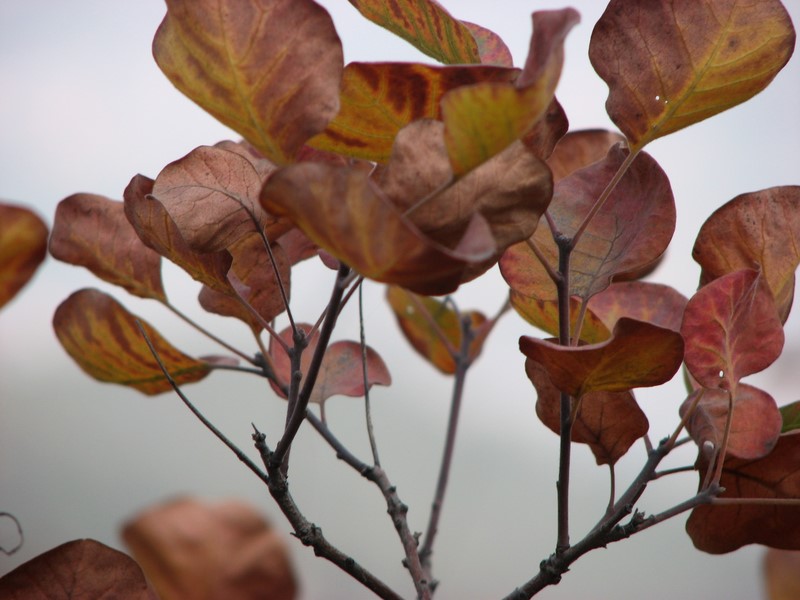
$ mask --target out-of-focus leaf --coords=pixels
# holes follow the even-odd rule
[[[559,181],[574,172],[604,159],[612,146],[625,140],[624,136],[612,131],[597,129],[569,131],[561,138],[551,154],[547,159],[547,163],[551,170],[555,182]]]
[[[472,64],[481,62],[477,44],[467,26],[453,17],[436,0],[395,0],[388,2],[381,0],[349,0],[352,5],[366,18],[397,35],[425,54],[445,64]]]
[[[766,600],[795,600],[800,597],[800,551],[795,551],[768,549],[764,556],[763,566],[767,593]]]
[[[54,224],[49,246],[50,252],[55,258],[68,263],[85,267],[102,280],[122,287],[136,296],[167,301],[161,278],[161,257],[144,244],[125,216],[123,203],[93,194],[75,194],[61,201],[56,210]]]
[[[610,87],[606,108],[612,119],[637,150],[653,140],[712,116],[747,100],[765,88],[786,63],[793,52],[795,36],[790,17],[779,0],[742,3],[735,0],[686,0],[667,2],[655,2],[647,0],[612,0],[594,28],[589,54],[593,67]]]
[[[529,132],[521,139],[526,148],[536,156],[544,160],[550,157],[560,139],[567,133],[569,126],[568,120],[563,108],[555,97],[550,106]]]
[[[738,196],[715,211],[708,219],[700,230],[693,251],[693,257],[702,267],[701,286],[723,275],[742,269],[758,268],[762,273],[775,299],[783,323],[788,317],[794,296],[795,272],[800,261],[800,186],[782,186],[745,194]]]
[[[701,505],[693,510],[686,524],[686,529],[694,544],[700,550],[714,554],[731,552],[747,544],[763,544],[770,547],[791,550],[800,550],[800,511],[796,505],[783,506],[750,504],[746,505]],[[800,499],[800,433],[795,432],[782,435],[771,453],[761,459],[749,460],[730,457],[725,461],[719,485],[725,489],[722,498],[771,498]],[[698,464],[701,482],[708,465],[701,454]]]
[[[417,295],[395,286],[389,286],[387,290],[387,299],[406,338],[416,351],[441,372],[452,375],[456,370],[456,364],[451,354],[450,348],[456,352],[460,350],[463,338],[461,325],[458,313],[445,302]],[[486,337],[484,331],[489,324],[482,312],[470,311],[461,315],[461,319],[468,319],[472,331],[477,334],[470,344],[469,358],[473,360],[479,355]],[[442,339],[442,334],[449,344],[450,349]]]
[[[551,300],[545,301],[523,295],[511,290],[510,295],[510,303],[517,313],[527,321],[543,331],[557,337],[559,333],[559,326],[558,303]],[[584,316],[579,340],[589,344],[603,342],[611,336],[610,329],[593,313],[591,309],[587,309]],[[580,312],[581,301],[575,298],[571,298],[570,309],[571,333],[574,334]]]
[[[322,405],[330,396],[341,395],[355,397],[360,397],[365,394],[361,345],[352,341],[338,341],[329,345],[324,356],[314,388],[308,401]],[[367,383],[369,389],[374,385],[391,385],[391,375],[379,354],[368,345],[366,351]],[[279,344],[271,340],[269,350],[277,377],[284,382],[290,381],[292,371],[289,357]],[[319,340],[318,330],[309,341],[301,360],[301,372],[306,375]],[[291,347],[294,345],[292,328],[287,328],[278,335]],[[307,334],[312,330],[311,325],[305,324],[296,325]],[[271,381],[271,385],[278,395],[286,397],[282,390]]]
[[[159,600],[147,581],[141,568],[129,556],[91,539],[83,539],[65,543],[34,558],[0,578],[0,596],[5,600],[67,600],[105,598],[113,598],[123,600]]]
[[[508,67],[513,67],[513,58],[509,49],[500,36],[492,31],[479,25],[462,20],[462,24],[469,30],[477,45],[481,64]]]
[[[447,93],[442,99],[442,116],[446,127],[445,140],[451,164],[456,175],[461,176],[501,151],[530,131],[551,105],[563,63],[563,46],[566,35],[579,20],[579,15],[573,8],[557,11],[540,11],[533,14],[533,31],[527,61],[522,73],[515,84],[487,82],[455,89]]]
[[[297,585],[284,540],[254,508],[235,499],[209,505],[186,497],[150,508],[129,520],[123,527],[122,536],[162,600],[216,600],[220,599],[243,600],[291,600],[297,596]]]
[[[625,454],[636,440],[644,436],[649,428],[649,422],[630,391],[618,392],[599,391],[587,393],[581,398],[578,412],[572,428],[572,441],[589,445],[598,465],[605,464],[613,465]],[[526,360],[525,369],[537,392],[536,412],[541,421],[556,434],[560,434],[560,392],[552,383],[543,367],[531,360]]]
[[[31,278],[46,256],[47,248],[47,226],[35,213],[23,207],[0,202],[0,308],[10,301]]]
[[[673,196],[667,177],[655,161],[645,153],[640,153],[596,216],[592,219],[571,255],[570,262],[571,294],[587,299],[609,286],[613,278],[637,272],[657,261],[667,247],[674,231],[676,215]],[[625,159],[627,153],[621,146],[613,146],[604,160],[574,172],[556,183],[553,199],[548,211],[558,230],[569,238],[573,236],[586,215]],[[557,300],[557,291],[547,271],[526,242],[508,248],[500,262],[501,271],[510,288],[524,295],[546,300]],[[539,227],[530,241],[554,271],[558,268],[558,250],[549,227]]]
[[[800,429],[800,401],[796,401],[779,409],[782,417],[782,428],[781,433],[784,433]]]
[[[540,364],[545,370],[556,388],[576,398],[593,391],[621,392],[640,387],[656,386],[669,381],[679,368],[683,358],[683,341],[680,334],[648,323],[622,317],[615,326],[610,339],[605,342],[577,347],[560,345],[547,341],[524,336],[519,339],[520,350],[530,359]]]
[[[307,140],[324,129],[339,110],[338,96],[343,64],[341,44],[330,16],[321,6],[310,0],[167,0],[167,13],[156,34],[153,43],[153,53],[159,67],[179,90],[223,123],[238,132],[268,159],[277,164],[285,164],[292,161],[296,153]]]
[[[686,342],[685,363],[694,378],[706,388],[723,388],[734,390],[740,379],[746,376],[763,370],[775,361],[781,353],[784,342],[784,333],[774,302],[763,275],[756,271],[745,269],[723,276],[700,289],[689,301],[685,309],[681,332]]]
[[[650,282],[632,281],[612,283],[609,287],[595,295],[589,301],[589,309],[608,327],[613,327],[620,318],[627,317],[648,322],[675,331],[680,331],[684,311],[688,300],[671,286]]]
[[[774,400],[768,393],[747,384],[739,384],[736,388],[733,400],[733,413],[727,451],[732,456],[745,459],[756,459],[767,455],[774,447],[781,432],[781,415]],[[685,415],[695,400],[700,396],[698,403],[687,423],[687,430],[700,448],[708,441],[718,450],[722,447],[725,427],[729,412],[729,391],[717,389],[702,389],[692,393],[680,408],[681,418]]]
[[[151,326],[128,311],[109,295],[94,289],[83,289],[74,293],[59,305],[53,318],[53,327],[58,338],[65,350],[86,373],[97,380],[129,386],[147,395],[154,395],[172,389],[155,360],[136,324],[137,320],[141,323],[169,373],[178,384],[187,384],[203,379],[209,372],[209,366],[184,354],[172,346]]]
[[[312,147],[377,162],[386,162],[390,155],[394,138],[403,127],[419,119],[437,119],[441,117],[440,102],[444,94],[453,89],[482,82],[513,82],[519,74],[519,69],[483,65],[442,67],[411,63],[366,63],[354,62],[348,64],[343,73],[340,111],[323,132],[309,141]]]
[[[382,282],[400,285],[418,293],[435,295],[450,293],[458,287],[467,268],[492,256],[496,250],[486,220],[474,214],[457,245],[452,249],[443,247],[422,235],[417,228],[394,207],[362,170],[316,163],[302,163],[279,170],[268,181],[262,191],[262,204],[270,213],[288,217],[315,243],[362,275]]]

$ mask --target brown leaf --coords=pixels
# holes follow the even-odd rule
[[[788,318],[794,296],[795,272],[800,261],[800,186],[782,186],[740,195],[716,210],[708,219],[700,230],[693,251],[693,257],[702,267],[701,286],[721,276],[742,269],[759,269],[763,274],[776,302],[783,323]]]
[[[160,68],[178,89],[223,123],[238,132],[267,158],[278,165],[292,161],[296,153],[307,140],[324,129],[339,109],[338,96],[343,63],[341,44],[329,14],[318,4],[310,0],[167,0],[168,11],[157,32],[153,44],[153,54]]]
[[[559,140],[552,153],[547,159],[547,163],[553,174],[554,181],[559,181],[574,172],[604,159],[612,146],[624,141],[624,136],[612,131],[597,129],[570,131]]]
[[[209,504],[182,497],[151,508],[127,521],[122,530],[123,538],[163,600],[216,600],[220,599],[241,600],[291,600],[297,596],[297,585],[285,542],[254,508],[237,500]]]
[[[559,336],[559,318],[557,301],[545,301],[522,295],[511,289],[510,294],[510,303],[520,316],[533,325],[553,336]],[[591,311],[587,307],[583,319],[579,339],[583,342],[591,344],[602,342],[608,339],[611,335],[609,327]],[[571,298],[570,305],[570,330],[574,336],[580,311],[581,302],[575,298]],[[610,323],[611,328],[615,323]]]
[[[136,296],[155,299],[164,302],[166,297],[161,278],[161,260],[159,255],[144,244],[126,218],[123,203],[93,194],[75,194],[61,201],[57,208],[49,248],[52,255],[61,261],[85,267],[102,280],[122,287]]]
[[[147,582],[141,568],[129,556],[91,539],[83,539],[65,543],[34,558],[0,578],[0,596],[6,600],[66,600],[104,598],[113,598],[123,600],[157,600],[157,596]]]
[[[9,302],[32,277],[46,256],[47,248],[47,226],[36,214],[23,207],[0,202],[0,308]]]
[[[544,160],[549,158],[560,140],[567,134],[569,123],[565,111],[555,97],[550,106],[529,132],[522,138],[522,142],[528,150],[536,156]]]
[[[743,102],[764,89],[787,62],[794,48],[795,35],[790,18],[782,4],[777,0],[742,3],[735,0],[692,0],[665,2],[654,2],[643,0],[612,0],[593,30],[589,54],[593,67],[609,86],[608,113],[636,151],[653,140],[693,124]]]
[[[129,312],[109,295],[94,289],[82,289],[74,293],[59,305],[53,318],[53,326],[57,337],[66,351],[86,373],[97,380],[129,386],[147,395],[154,395],[172,389],[150,351],[136,323],[140,322],[169,373],[179,385],[201,380],[210,372],[208,365],[183,354],[172,346],[150,325]]]
[[[800,597],[800,551],[793,551],[768,549],[764,556],[763,566],[767,592],[767,600],[795,600]]]
[[[684,311],[688,300],[671,286],[650,282],[633,281],[612,283],[608,288],[591,297],[588,307],[607,327],[612,328],[621,317],[629,317],[675,331],[680,331]]]

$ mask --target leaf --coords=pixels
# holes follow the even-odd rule
[[[686,524],[686,529],[694,544],[700,550],[714,554],[731,552],[747,544],[763,544],[770,547],[791,550],[800,550],[800,512],[797,505],[784,506],[749,504],[745,505],[701,505],[693,510]],[[800,434],[790,433],[781,435],[773,451],[762,459],[750,460],[729,457],[725,461],[720,484],[725,490],[720,498],[761,498],[800,499]],[[702,456],[698,465],[701,478],[707,467]]]
[[[534,155],[544,160],[550,157],[560,139],[565,136],[569,127],[569,122],[563,108],[555,97],[544,114],[533,127],[522,139],[524,145]]]
[[[597,391],[588,393],[581,398],[578,412],[572,428],[572,441],[589,445],[598,465],[607,464],[612,465],[625,455],[634,442],[645,435],[649,428],[649,422],[630,391],[618,392]],[[551,382],[543,367],[531,360],[526,360],[525,367],[527,375],[537,391],[536,413],[540,420],[554,433],[560,434],[560,392]]]
[[[800,186],[782,186],[740,195],[719,208],[709,217],[700,230],[693,251],[693,257],[702,267],[701,286],[719,277],[738,270],[756,268],[761,271],[775,299],[783,323],[788,317],[794,296],[795,272],[800,261]]]
[[[122,287],[135,296],[155,299],[162,302],[166,302],[166,295],[162,284],[160,256],[142,243],[126,218],[123,203],[93,194],[75,194],[61,201],[56,210],[55,219],[49,247],[51,253],[55,258],[71,264],[85,267],[102,280]]]
[[[559,181],[574,172],[604,159],[607,155],[611,147],[625,140],[623,136],[615,132],[601,129],[568,131],[557,143],[552,153],[547,159],[547,163],[553,174],[554,181]]]
[[[699,290],[689,301],[685,309],[681,332],[686,342],[685,362],[692,376],[704,387],[734,390],[740,379],[746,376],[763,370],[775,361],[782,351],[784,340],[783,330],[770,292],[762,275],[756,271],[745,269],[719,278]]]
[[[442,117],[445,124],[445,140],[451,164],[456,175],[461,176],[500,152],[530,131],[551,105],[563,63],[563,46],[566,35],[579,20],[579,14],[571,8],[558,11],[542,11],[533,13],[533,34],[525,67],[515,84],[486,82],[454,89],[442,97]]]
[[[43,261],[47,252],[47,226],[36,214],[23,207],[0,202],[0,308],[9,302],[25,285],[32,277],[39,266]]]
[[[683,0],[667,2],[640,0],[612,0],[595,27],[591,39],[589,54],[592,65],[610,88],[606,108],[613,121],[627,137],[633,150],[639,150],[651,141],[712,116],[747,100],[765,88],[786,63],[793,52],[795,36],[789,15],[778,0],[742,3],[735,0]]]
[[[449,293],[457,288],[468,266],[490,258],[494,253],[494,245],[486,221],[474,214],[457,245],[452,249],[440,245],[422,235],[385,197],[362,170],[317,163],[303,163],[281,169],[272,176],[262,190],[262,204],[270,213],[287,217],[319,246],[366,277],[387,283],[400,285],[418,293],[435,295]]]
[[[30,560],[0,578],[0,596],[6,600],[66,600],[82,598],[117,598],[121,600],[157,600],[157,596],[147,582],[141,569],[129,556],[91,539],[82,539],[65,543]]]
[[[234,500],[210,504],[187,498],[179,498],[147,509],[124,524],[121,535],[163,600],[175,599],[212,600],[223,598],[242,600],[291,600],[296,597],[298,585],[290,562],[289,552],[281,535],[250,505]]]
[[[510,304],[523,319],[545,332],[557,337],[559,333],[559,324],[558,305],[557,301],[545,301],[532,297],[525,296],[511,290],[510,295]],[[583,318],[580,336],[581,341],[589,344],[603,342],[611,336],[610,329],[591,310],[587,309]],[[580,312],[581,302],[574,298],[570,298],[570,316],[571,330],[574,334]]]
[[[674,201],[668,179],[657,163],[647,153],[640,153],[595,217],[591,221],[571,254],[570,263],[571,293],[585,300],[609,286],[613,279],[636,273],[656,262],[668,246],[674,231],[676,217]],[[603,160],[576,171],[556,183],[553,199],[547,209],[558,231],[569,238],[573,237],[586,215],[625,159],[627,153],[621,146],[613,146]],[[501,273],[511,288],[521,294],[545,300],[557,300],[557,291],[549,274],[526,242],[510,247],[500,260]],[[558,250],[549,227],[538,227],[531,241],[554,272],[558,266]]]
[[[470,22],[462,21],[462,23],[469,31],[476,42],[480,59],[480,63],[486,65],[494,65],[506,67],[513,67],[513,58],[509,49],[500,36],[492,31],[479,25]]]
[[[268,159],[277,164],[288,164],[307,140],[324,129],[339,110],[338,96],[343,64],[341,44],[329,14],[312,0],[167,0],[168,11],[155,36],[153,43],[153,54],[159,67],[179,90],[220,121],[239,133]]]
[[[345,67],[342,79],[341,110],[324,131],[308,142],[315,148],[377,162],[386,162],[390,155],[394,138],[403,127],[420,119],[439,119],[441,115],[440,101],[444,94],[453,89],[486,81],[495,82],[512,82],[520,74],[518,69],[483,65],[442,67],[411,63],[372,63],[352,62]]]
[[[615,326],[610,339],[600,343],[576,347],[561,346],[551,342],[522,336],[519,342],[522,353],[543,367],[554,385],[561,391],[577,398],[594,391],[622,392],[641,387],[657,386],[670,380],[680,367],[683,355],[683,341],[678,333],[643,322],[623,317]]]
[[[796,401],[779,409],[782,417],[782,426],[781,433],[785,433],[799,429],[800,429],[800,401]]]
[[[732,456],[745,459],[756,459],[767,455],[774,447],[781,432],[781,415],[774,400],[768,393],[747,384],[740,384],[735,391],[733,401],[733,413],[727,451]],[[682,419],[699,395],[700,397],[695,409],[687,423],[687,430],[700,448],[709,441],[716,450],[721,449],[729,410],[729,394],[728,390],[712,389],[702,389],[692,393],[680,407],[680,412]]]
[[[366,18],[397,35],[425,54],[445,64],[472,64],[481,62],[478,51],[478,46],[466,25],[454,18],[436,0],[395,0],[391,3],[380,0],[349,0],[352,5]]]
[[[191,383],[204,378],[210,371],[209,366],[184,354],[172,346],[150,325],[129,312],[109,295],[94,289],[82,289],[74,293],[59,305],[53,318],[55,333],[65,350],[86,373],[97,380],[129,386],[147,395],[154,395],[172,389],[152,355],[135,322],[140,322],[172,378],[179,384]]]
[[[646,322],[675,331],[680,331],[684,311],[688,300],[672,287],[657,283],[638,281],[616,282],[592,297],[588,305],[590,310],[608,327],[613,327],[620,318],[627,317]]]
[[[406,338],[415,350],[443,374],[454,374],[457,368],[452,352],[458,353],[461,349],[463,337],[460,319],[466,319],[475,337],[470,344],[469,359],[474,360],[479,356],[491,324],[482,313],[475,311],[459,313],[451,307],[449,303],[411,293],[397,286],[388,286],[387,291],[387,299],[401,329]]]
[[[764,556],[764,574],[767,591],[767,600],[794,600],[800,596],[800,552],[783,550],[769,549]]]
[[[341,395],[353,397],[361,397],[365,394],[361,344],[351,341],[340,341],[330,344],[326,350],[314,387],[308,401],[322,405],[330,396]],[[382,385],[391,385],[391,376],[384,362],[375,350],[367,345],[366,352],[367,390],[375,384]],[[284,382],[289,382],[292,374],[290,358],[280,345],[271,340],[269,350],[277,377]],[[300,369],[305,378],[319,340],[319,330],[315,331],[302,355]],[[278,334],[290,347],[294,347],[292,328],[287,328]],[[312,328],[309,324],[297,324],[298,328],[308,335]],[[271,381],[271,385],[277,394],[285,398],[284,392]]]

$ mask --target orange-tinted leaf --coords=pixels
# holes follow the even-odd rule
[[[65,543],[36,557],[0,578],[0,596],[5,600],[68,600],[98,598],[116,598],[122,600],[157,600],[157,596],[147,582],[141,568],[129,556],[91,539],[83,539]]]
[[[567,347],[543,340],[522,336],[520,340],[520,350],[529,358],[544,367],[551,381],[559,390],[577,398],[594,391],[622,392],[635,388],[659,385],[671,379],[680,366],[683,355],[683,341],[678,333],[643,322],[623,317],[615,326],[610,339],[605,342],[577,347]]]
[[[590,299],[588,307],[607,327],[613,327],[620,318],[627,317],[648,322],[675,331],[680,331],[684,311],[688,300],[671,286],[650,282],[632,281],[614,283]]]
[[[605,464],[613,465],[624,455],[636,440],[644,436],[649,428],[649,422],[630,391],[616,392],[597,391],[585,394],[581,399],[579,409],[572,428],[572,441],[589,445],[596,459],[598,465]],[[525,369],[537,392],[536,412],[541,421],[556,434],[560,434],[560,392],[551,382],[543,367],[531,360],[526,360]]]
[[[381,0],[348,0],[363,16],[407,41],[420,51],[444,64],[471,64],[481,62],[477,45],[466,25],[454,18],[436,0],[395,0],[388,2]]]
[[[800,510],[795,506],[756,505],[703,505],[694,509],[686,525],[687,531],[697,549],[714,554],[719,554],[733,551],[745,545],[754,543],[782,549],[800,550]],[[752,460],[729,458],[725,461],[720,484],[725,490],[721,498],[771,498],[794,499],[800,498],[800,432],[781,435],[773,451],[763,458]],[[707,466],[702,456],[697,464],[702,478]]]
[[[36,214],[24,207],[0,203],[0,307],[9,302],[31,278],[46,256],[47,248],[47,226]]]
[[[462,20],[462,24],[469,30],[477,45],[481,64],[507,67],[513,67],[513,58],[509,49],[500,36],[492,31],[479,25]]]
[[[270,213],[289,217],[313,242],[364,276],[380,281],[400,285],[421,294],[446,294],[456,289],[469,265],[485,260],[494,254],[494,245],[488,225],[478,214],[472,217],[459,243],[452,250],[435,243],[422,235],[417,228],[392,205],[362,170],[317,163],[302,163],[279,170],[269,179],[262,192],[262,203]]]
[[[532,297],[524,296],[511,289],[510,296],[510,303],[520,316],[530,323],[553,336],[559,336],[558,302],[550,300],[545,301]],[[587,309],[584,316],[579,340],[589,344],[603,342],[611,336],[610,329],[593,313],[591,309]],[[575,298],[571,298],[570,306],[571,318],[571,331],[574,333],[580,311],[581,301]]]
[[[178,384],[194,383],[209,374],[209,366],[184,354],[172,346],[151,326],[128,311],[109,295],[94,289],[83,289],[74,293],[59,305],[53,318],[55,332],[64,349],[87,374],[100,381],[115,383],[132,387],[148,395],[153,395],[172,389],[155,360],[136,324],[137,320],[141,323],[169,373]]]
[[[762,274],[752,270],[746,269],[723,276],[700,289],[689,301],[685,309],[681,332],[686,342],[685,363],[693,376],[703,387],[734,389],[741,378],[763,370],[775,361],[782,351],[784,340],[783,329],[775,307],[774,301]]]
[[[425,118],[438,119],[441,115],[440,101],[443,95],[453,89],[482,82],[511,82],[520,74],[517,69],[489,66],[464,66],[442,67],[411,63],[354,63],[347,64],[342,77],[341,110],[322,133],[308,142],[316,148],[378,162],[386,162],[390,155],[394,138],[401,129],[414,121]]]
[[[779,409],[782,417],[782,428],[781,433],[784,433],[800,429],[800,401],[796,401]]]
[[[307,140],[324,129],[339,109],[338,97],[343,61],[341,44],[329,14],[314,1],[305,0],[167,0],[168,11],[153,40],[153,54],[160,68],[179,90],[223,123],[238,132],[267,158],[277,164],[289,163]]]
[[[61,201],[57,208],[49,248],[52,255],[59,260],[84,267],[103,280],[122,287],[136,296],[167,301],[161,278],[161,257],[144,244],[126,218],[123,203],[93,194],[75,194]]]
[[[413,294],[397,286],[389,286],[387,290],[387,299],[404,334],[414,349],[437,369],[446,374],[453,374],[456,370],[456,364],[451,352],[459,352],[463,338],[459,314],[446,302]],[[477,333],[470,346],[469,358],[474,360],[480,354],[486,335],[482,335],[483,325],[488,323],[482,312],[470,311],[462,314],[461,318],[468,319],[472,330]],[[441,339],[443,335],[447,343]]]
[[[547,159],[547,163],[553,174],[554,181],[559,181],[574,172],[604,159],[607,155],[611,147],[625,139],[622,135],[611,131],[599,129],[570,131],[560,139],[553,152]]]
[[[529,132],[551,105],[563,63],[563,45],[566,35],[579,20],[579,14],[571,8],[558,11],[541,11],[533,14],[533,34],[525,67],[516,84],[486,82],[449,91],[442,99],[442,116],[446,127],[445,139],[454,174],[462,175],[484,162]]]
[[[122,537],[163,600],[216,600],[221,598],[240,600],[292,600],[297,595],[297,585],[284,540],[254,508],[234,499],[210,505],[191,499],[176,499],[149,509],[124,524]]]
[[[774,296],[782,321],[786,321],[790,311],[794,295],[795,272],[800,261],[800,186],[782,186],[740,195],[725,204],[711,215],[700,230],[693,251],[693,257],[702,267],[701,286],[723,275],[742,269],[759,268]]]
[[[232,260],[229,252],[225,250],[217,252],[200,253],[191,249],[182,236],[177,226],[162,204],[150,195],[153,187],[153,180],[141,175],[136,175],[125,189],[124,196],[124,208],[126,217],[144,244],[183,269],[194,279],[221,292],[229,291],[229,285],[226,276]]]
[[[794,551],[770,549],[765,553],[763,565],[767,592],[766,600],[795,600],[800,597],[800,551]]]
[[[732,456],[745,459],[754,459],[763,457],[773,449],[781,432],[781,415],[773,398],[764,391],[746,384],[741,384],[736,387],[733,400],[733,413],[727,451]],[[702,447],[706,442],[710,442],[715,449],[721,449],[725,428],[729,412],[729,394],[728,390],[712,389],[702,389],[692,393],[681,406],[680,413],[682,418],[699,395],[700,397],[696,407],[686,425],[688,431],[698,446]]]
[[[359,398],[365,394],[361,347],[359,343],[351,341],[338,341],[329,345],[324,356],[314,388],[308,401],[322,405],[330,396],[341,395]],[[384,362],[376,351],[367,345],[366,353],[368,389],[375,385],[391,385],[391,376]],[[292,369],[289,357],[280,345],[272,340],[269,349],[277,377],[284,382],[290,381]],[[301,371],[305,377],[319,340],[319,334],[317,330],[303,353],[301,361]],[[291,328],[286,328],[279,335],[289,346],[293,346],[293,333]],[[311,326],[307,324],[296,325],[307,334],[311,331]],[[285,397],[283,391],[271,381],[272,388],[281,396]]]
[[[673,234],[676,216],[673,196],[667,177],[655,161],[645,153],[640,153],[598,213],[589,224],[570,257],[571,294],[587,299],[606,288],[613,278],[635,273],[657,261],[666,248]],[[620,146],[613,146],[605,159],[574,172],[556,183],[553,199],[548,210],[558,230],[564,235],[572,238],[588,212],[625,159],[627,152]],[[500,261],[501,272],[510,287],[521,294],[545,300],[557,300],[556,289],[547,271],[527,244],[521,243],[508,249]],[[549,227],[538,227],[531,241],[554,271],[558,268],[558,251]]]
[[[589,55],[594,68],[610,87],[606,107],[613,121],[628,138],[633,148],[639,149],[651,141],[707,118],[745,101],[766,87],[792,55],[795,37],[790,17],[779,0],[742,3],[735,0],[686,0],[667,2],[639,0],[612,0],[596,25],[592,36]]]

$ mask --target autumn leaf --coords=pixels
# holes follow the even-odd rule
[[[784,343],[784,334],[771,293],[762,274],[756,271],[745,269],[723,276],[700,289],[689,301],[685,309],[681,332],[686,342],[685,363],[692,376],[706,388],[723,388],[734,391],[740,379],[746,376],[763,370],[775,361],[780,354]]]
[[[162,284],[160,256],[142,243],[125,216],[123,203],[93,194],[75,194],[61,201],[57,207],[49,248],[52,255],[59,260],[75,265],[84,266],[100,279],[122,287],[136,296],[166,301],[166,295]]]
[[[788,12],[778,0],[743,3],[732,0],[685,0],[666,2],[639,0],[612,0],[595,27],[591,39],[589,54],[592,65],[610,87],[606,108],[613,121],[627,137],[634,152],[651,141],[712,116],[747,100],[765,88],[786,63],[793,52],[795,35]]]
[[[595,295],[589,300],[588,309],[607,326],[612,328],[621,317],[629,317],[675,331],[680,331],[684,311],[688,300],[672,287],[657,283],[641,281],[613,282],[609,287]]]
[[[559,181],[574,172],[606,158],[610,148],[623,141],[625,137],[615,132],[599,129],[569,131],[558,141],[552,153],[547,159],[547,163],[552,172],[554,181]]]
[[[552,154],[559,141],[568,133],[569,123],[565,111],[555,97],[542,117],[536,122],[531,130],[523,136],[522,142],[531,153],[543,160],[548,159]]]
[[[525,296],[510,290],[510,304],[522,318],[536,327],[556,338],[559,334],[559,323],[558,302],[551,300],[544,301],[533,297]],[[583,317],[579,339],[583,342],[591,344],[602,342],[608,339],[611,335],[609,327],[591,310],[587,308]],[[570,298],[570,330],[574,334],[580,314],[581,302],[575,298]],[[614,323],[610,323],[612,328]]]
[[[100,381],[126,385],[148,395],[154,395],[172,389],[149,349],[136,322],[140,322],[172,378],[179,384],[191,383],[202,379],[211,371],[206,363],[193,359],[174,348],[151,326],[128,311],[109,295],[94,289],[82,289],[74,293],[59,305],[53,318],[53,326],[57,337],[66,351],[87,374]]]
[[[800,261],[800,186],[782,186],[740,195],[725,204],[714,212],[703,225],[698,234],[693,251],[693,258],[702,266],[701,285],[706,284],[721,276],[742,269],[760,269],[775,299],[783,323],[788,317],[794,297],[795,272]]]
[[[141,568],[129,556],[89,538],[65,543],[30,560],[0,578],[0,596],[6,600],[68,600],[80,598],[118,598],[122,600],[159,600],[146,580]]]
[[[268,159],[277,164],[288,164],[307,140],[323,130],[339,110],[338,96],[343,64],[341,43],[329,14],[313,0],[167,0],[167,13],[154,38],[153,54],[159,67],[179,90],[216,118],[239,133]]]
[[[0,202],[0,308],[9,302],[25,285],[32,277],[46,256],[47,250],[47,226],[36,214],[23,207]]]
[[[800,596],[800,551],[795,551],[768,549],[764,556],[763,566],[767,592],[766,600],[794,600]]]
[[[509,49],[500,36],[494,32],[478,24],[462,21],[462,24],[469,30],[477,45],[480,63],[486,65],[492,65],[506,67],[513,67],[513,58]]]
[[[800,429],[800,401],[796,401],[780,408],[780,412],[782,417],[782,426],[781,433],[785,433],[799,429]]]

